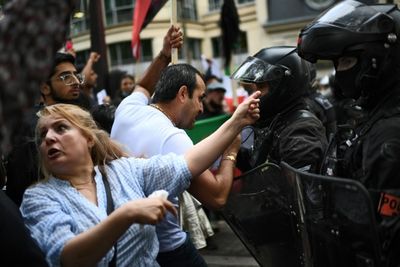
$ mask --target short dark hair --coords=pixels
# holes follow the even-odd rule
[[[121,81],[126,78],[128,78],[132,80],[133,81],[135,81],[135,77],[132,75],[125,73],[127,74],[125,74],[121,77]]]
[[[54,58],[54,59],[51,71],[48,77],[49,80],[53,75],[54,75],[56,67],[60,64],[66,62],[68,62],[74,65],[75,67],[75,59],[71,54],[65,53],[57,52]]]
[[[196,88],[196,74],[200,76],[204,80],[203,76],[197,69],[192,66],[188,64],[174,64],[176,65],[171,65],[162,71],[160,78],[155,87],[155,91],[152,100],[153,103],[164,102],[164,103],[172,101],[178,93],[180,87],[186,85],[189,93],[189,97],[192,98],[194,89]]]

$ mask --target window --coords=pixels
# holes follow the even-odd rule
[[[187,40],[188,52],[188,56],[192,59],[200,59],[201,57],[201,39],[189,38]]]
[[[248,53],[247,38],[247,33],[241,30],[238,39],[238,41],[234,44],[233,49],[233,54],[239,54]],[[214,58],[223,56],[222,47],[222,41],[221,37],[215,37],[211,39],[213,56]]]
[[[254,0],[238,0],[236,1],[238,5],[239,3],[239,5],[242,4],[254,2]]]
[[[241,30],[238,38],[238,42],[234,45],[233,53],[235,54],[239,54],[248,53],[247,39],[247,35],[246,32],[242,31]]]
[[[89,17],[88,6],[88,2],[84,0],[83,0],[79,2],[81,3],[80,4],[78,9],[77,7],[72,16],[71,23],[71,34],[72,36],[80,33],[89,29]]]
[[[212,45],[212,50],[213,56],[214,58],[221,57],[222,57],[222,42],[221,37],[215,37],[211,39]]]
[[[141,61],[152,61],[153,57],[152,39],[143,39],[141,40],[140,53],[141,57]],[[130,41],[129,44],[131,45]]]
[[[181,19],[196,21],[197,19],[197,13],[196,4],[194,0],[181,0],[176,3],[178,4],[177,8],[180,12],[178,20]]]
[[[223,1],[221,0],[208,0],[209,4],[209,11],[219,11],[222,5]]]
[[[221,8],[223,3],[223,0],[208,0],[209,6],[209,10],[210,12],[215,11],[220,11]],[[236,7],[238,5],[249,3],[255,2],[254,1],[256,0],[235,0]]]
[[[131,42],[127,41],[125,42],[117,43],[109,45],[109,50],[111,62],[111,66],[123,65],[130,64],[136,62],[132,55]],[[141,39],[140,53],[141,61],[150,61],[153,59],[152,46],[152,39]]]
[[[186,38],[185,44],[186,44],[183,48],[178,50],[178,58],[181,59],[185,59],[188,61],[201,59],[201,53],[202,55],[201,49],[201,45],[202,39],[192,38]]]
[[[133,11],[135,4],[136,0],[105,0],[105,6],[106,24],[109,25],[118,24],[124,22],[130,22],[132,21]]]
[[[313,19],[320,14],[322,10],[331,6],[336,2],[340,2],[337,0],[305,0],[301,1],[285,0],[268,0],[268,6],[267,10],[268,14],[265,26],[269,27],[277,25],[292,24],[298,22],[302,22]],[[363,0],[359,2],[369,3],[376,2],[372,0]]]

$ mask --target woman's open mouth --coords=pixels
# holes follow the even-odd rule
[[[48,150],[48,158],[52,159],[56,158],[59,154],[60,156],[61,151],[55,148],[52,148]]]

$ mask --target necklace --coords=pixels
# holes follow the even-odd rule
[[[89,187],[91,187],[95,182],[93,177],[90,181],[83,182],[81,183],[72,184],[74,183],[70,182],[70,183],[72,186],[73,187],[79,191],[79,190],[86,189]]]
[[[150,104],[150,106],[158,110],[162,113],[170,120],[174,127],[176,127],[175,123],[174,122],[168,114],[160,107],[155,104]]]

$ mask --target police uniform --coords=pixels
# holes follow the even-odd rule
[[[342,140],[337,140],[336,166],[326,168],[328,174],[354,179],[361,182],[369,191],[378,224],[377,230],[379,234],[382,257],[376,266],[399,266],[400,258],[397,254],[400,246],[400,214],[399,210],[400,196],[400,87],[399,81],[400,53],[400,13],[397,7],[391,4],[369,6],[356,1],[345,1],[338,4],[309,24],[300,33],[298,45],[298,54],[312,63],[319,59],[332,60],[335,66],[336,72],[335,82],[344,96],[355,99],[357,104],[363,109],[363,118],[357,125],[349,138]]]
[[[317,172],[326,147],[325,130],[320,120],[308,110],[305,100],[310,84],[309,64],[298,56],[294,47],[286,46],[277,46],[279,47],[264,48],[253,56],[247,58],[231,77],[245,83],[259,84],[267,83],[270,91],[260,98],[260,119],[254,127],[254,144],[251,149],[238,155],[238,164],[242,170],[249,170],[267,161],[279,164],[282,160],[296,168]]]
[[[245,209],[252,212],[246,219],[240,220],[240,228],[245,240],[253,246],[260,246],[253,255],[258,256],[258,261],[270,266],[302,266],[302,243],[297,231],[296,221],[291,211],[291,196],[285,189],[290,186],[284,182],[284,178],[280,177],[265,188],[263,183],[268,183],[270,177],[258,174],[257,170],[267,162],[279,164],[283,161],[304,171],[318,171],[327,142],[324,128],[320,120],[306,108],[305,98],[309,84],[308,63],[298,56],[294,47],[286,46],[264,48],[254,55],[247,58],[231,77],[242,82],[245,88],[262,91],[259,104],[260,118],[253,127],[254,141],[250,148],[240,150],[237,159],[237,166],[243,171],[255,174],[250,178],[244,180],[252,181],[250,187],[258,188],[265,193],[253,194],[248,198],[241,198],[239,210]],[[235,206],[234,201],[226,205],[230,207]],[[256,197],[264,195],[267,200]],[[277,185],[280,180],[283,184]],[[248,209],[246,205],[252,205]]]

